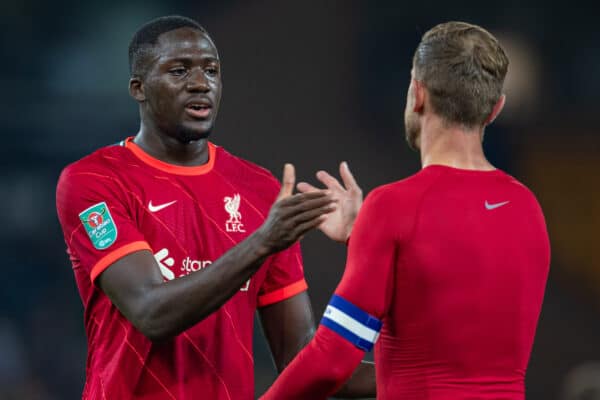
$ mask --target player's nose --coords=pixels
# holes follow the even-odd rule
[[[191,72],[187,81],[186,86],[187,90],[193,92],[208,92],[210,89],[207,78],[203,70],[197,69]]]

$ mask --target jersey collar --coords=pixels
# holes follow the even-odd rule
[[[216,146],[210,142],[208,142],[209,155],[207,163],[199,166],[183,166],[171,164],[157,159],[144,152],[138,145],[133,142],[133,136],[124,140],[124,147],[128,149],[138,158],[145,163],[164,172],[180,175],[202,175],[211,171],[214,165],[216,156]]]

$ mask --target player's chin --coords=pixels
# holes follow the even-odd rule
[[[191,123],[188,122],[179,126],[179,128],[177,131],[177,138],[180,142],[184,143],[188,143],[194,141],[205,139],[209,137],[213,129],[213,125],[212,121],[195,121]]]

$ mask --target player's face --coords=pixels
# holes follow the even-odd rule
[[[153,52],[153,57],[143,83],[144,87],[146,115],[158,129],[162,133],[175,138],[184,143],[208,137],[214,125],[220,101],[222,86],[219,57],[216,48],[208,35],[192,28],[180,28],[160,35]]]
[[[415,150],[419,150],[419,140],[421,129],[419,115],[414,111],[415,97],[413,82],[412,78],[414,75],[411,71],[411,82],[407,94],[405,113],[405,136],[408,144],[411,149]]]

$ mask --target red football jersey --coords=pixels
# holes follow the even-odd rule
[[[132,252],[147,249],[153,252],[164,279],[171,280],[205,268],[259,227],[263,222],[279,191],[279,183],[268,171],[230,154],[220,147],[209,143],[209,162],[199,167],[174,166],[153,158],[144,152],[129,138],[119,144],[101,149],[65,168],[59,180],[57,190],[57,208],[77,284],[85,310],[84,319],[88,342],[88,355],[83,399],[95,400],[130,399],[253,399],[254,392],[252,338],[255,308],[280,301],[306,290],[299,244],[269,258],[256,274],[224,305],[204,320],[171,340],[153,343],[140,333],[116,308],[109,299],[94,283],[95,279],[116,260]]]
[[[524,379],[542,303],[549,266],[550,248],[544,217],[537,201],[532,193],[515,179],[500,171],[470,171],[441,166],[429,166],[410,178],[375,189],[365,200],[354,227],[349,245],[347,266],[342,280],[335,292],[347,312],[327,312],[314,339],[291,363],[266,395],[264,399],[322,399],[347,379],[363,356],[363,351],[352,344],[347,337],[375,337],[365,324],[375,318],[383,323],[375,349],[378,399],[428,400],[505,399],[524,399]]]

